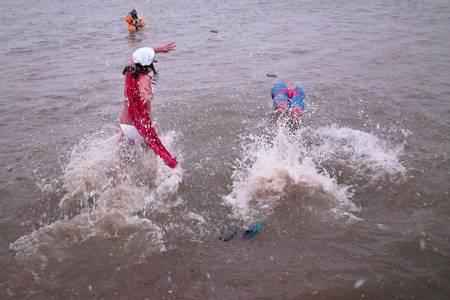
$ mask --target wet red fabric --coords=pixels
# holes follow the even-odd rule
[[[297,91],[291,90],[285,89],[287,90],[281,89],[279,90],[277,90],[276,94],[281,93],[286,93],[288,95],[289,99],[291,99],[298,95],[299,94],[301,94]]]
[[[128,99],[128,113],[133,125],[134,125],[139,133],[143,138],[146,145],[153,150],[156,154],[162,158],[169,167],[174,168],[177,166],[177,162],[176,157],[173,157],[164,146],[160,140],[156,132],[152,126],[152,122],[146,106],[141,98],[137,84],[141,77],[148,75],[140,74],[135,80],[132,76],[132,72],[130,70],[126,75],[126,79],[125,83],[126,89],[126,95]]]

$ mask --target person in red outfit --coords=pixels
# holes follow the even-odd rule
[[[154,59],[155,53],[168,52],[175,49],[176,44],[173,42],[155,48],[145,47],[137,49],[133,54],[132,59],[123,71],[125,78],[125,87],[124,91],[125,99],[123,109],[120,118],[121,135],[134,142],[141,141],[163,159],[168,166],[172,168],[176,168],[178,161],[168,151],[161,142],[155,130],[152,125],[151,112],[151,101],[153,98],[152,79],[158,75],[154,67]]]

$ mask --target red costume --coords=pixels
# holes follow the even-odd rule
[[[169,167],[174,168],[177,166],[177,159],[171,155],[161,142],[155,130],[152,126],[152,122],[146,105],[141,98],[138,87],[138,81],[144,76],[149,76],[145,74],[140,74],[135,80],[132,76],[132,72],[128,71],[126,75],[125,84],[126,95],[128,99],[128,114],[132,123],[143,138],[146,145],[153,150],[156,154],[162,158]]]

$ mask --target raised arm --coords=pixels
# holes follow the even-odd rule
[[[153,48],[156,54],[157,53],[166,53],[170,51],[175,50],[176,46],[176,42],[169,42],[169,43],[161,45],[162,46],[155,47]]]

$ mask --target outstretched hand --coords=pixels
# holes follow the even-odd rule
[[[169,167],[173,169],[176,168],[177,164],[178,166],[178,162],[176,158],[176,157],[173,158],[167,161],[166,162]]]
[[[154,50],[156,53],[166,53],[170,51],[175,50],[176,46],[176,42],[171,42],[157,47],[155,47]]]

